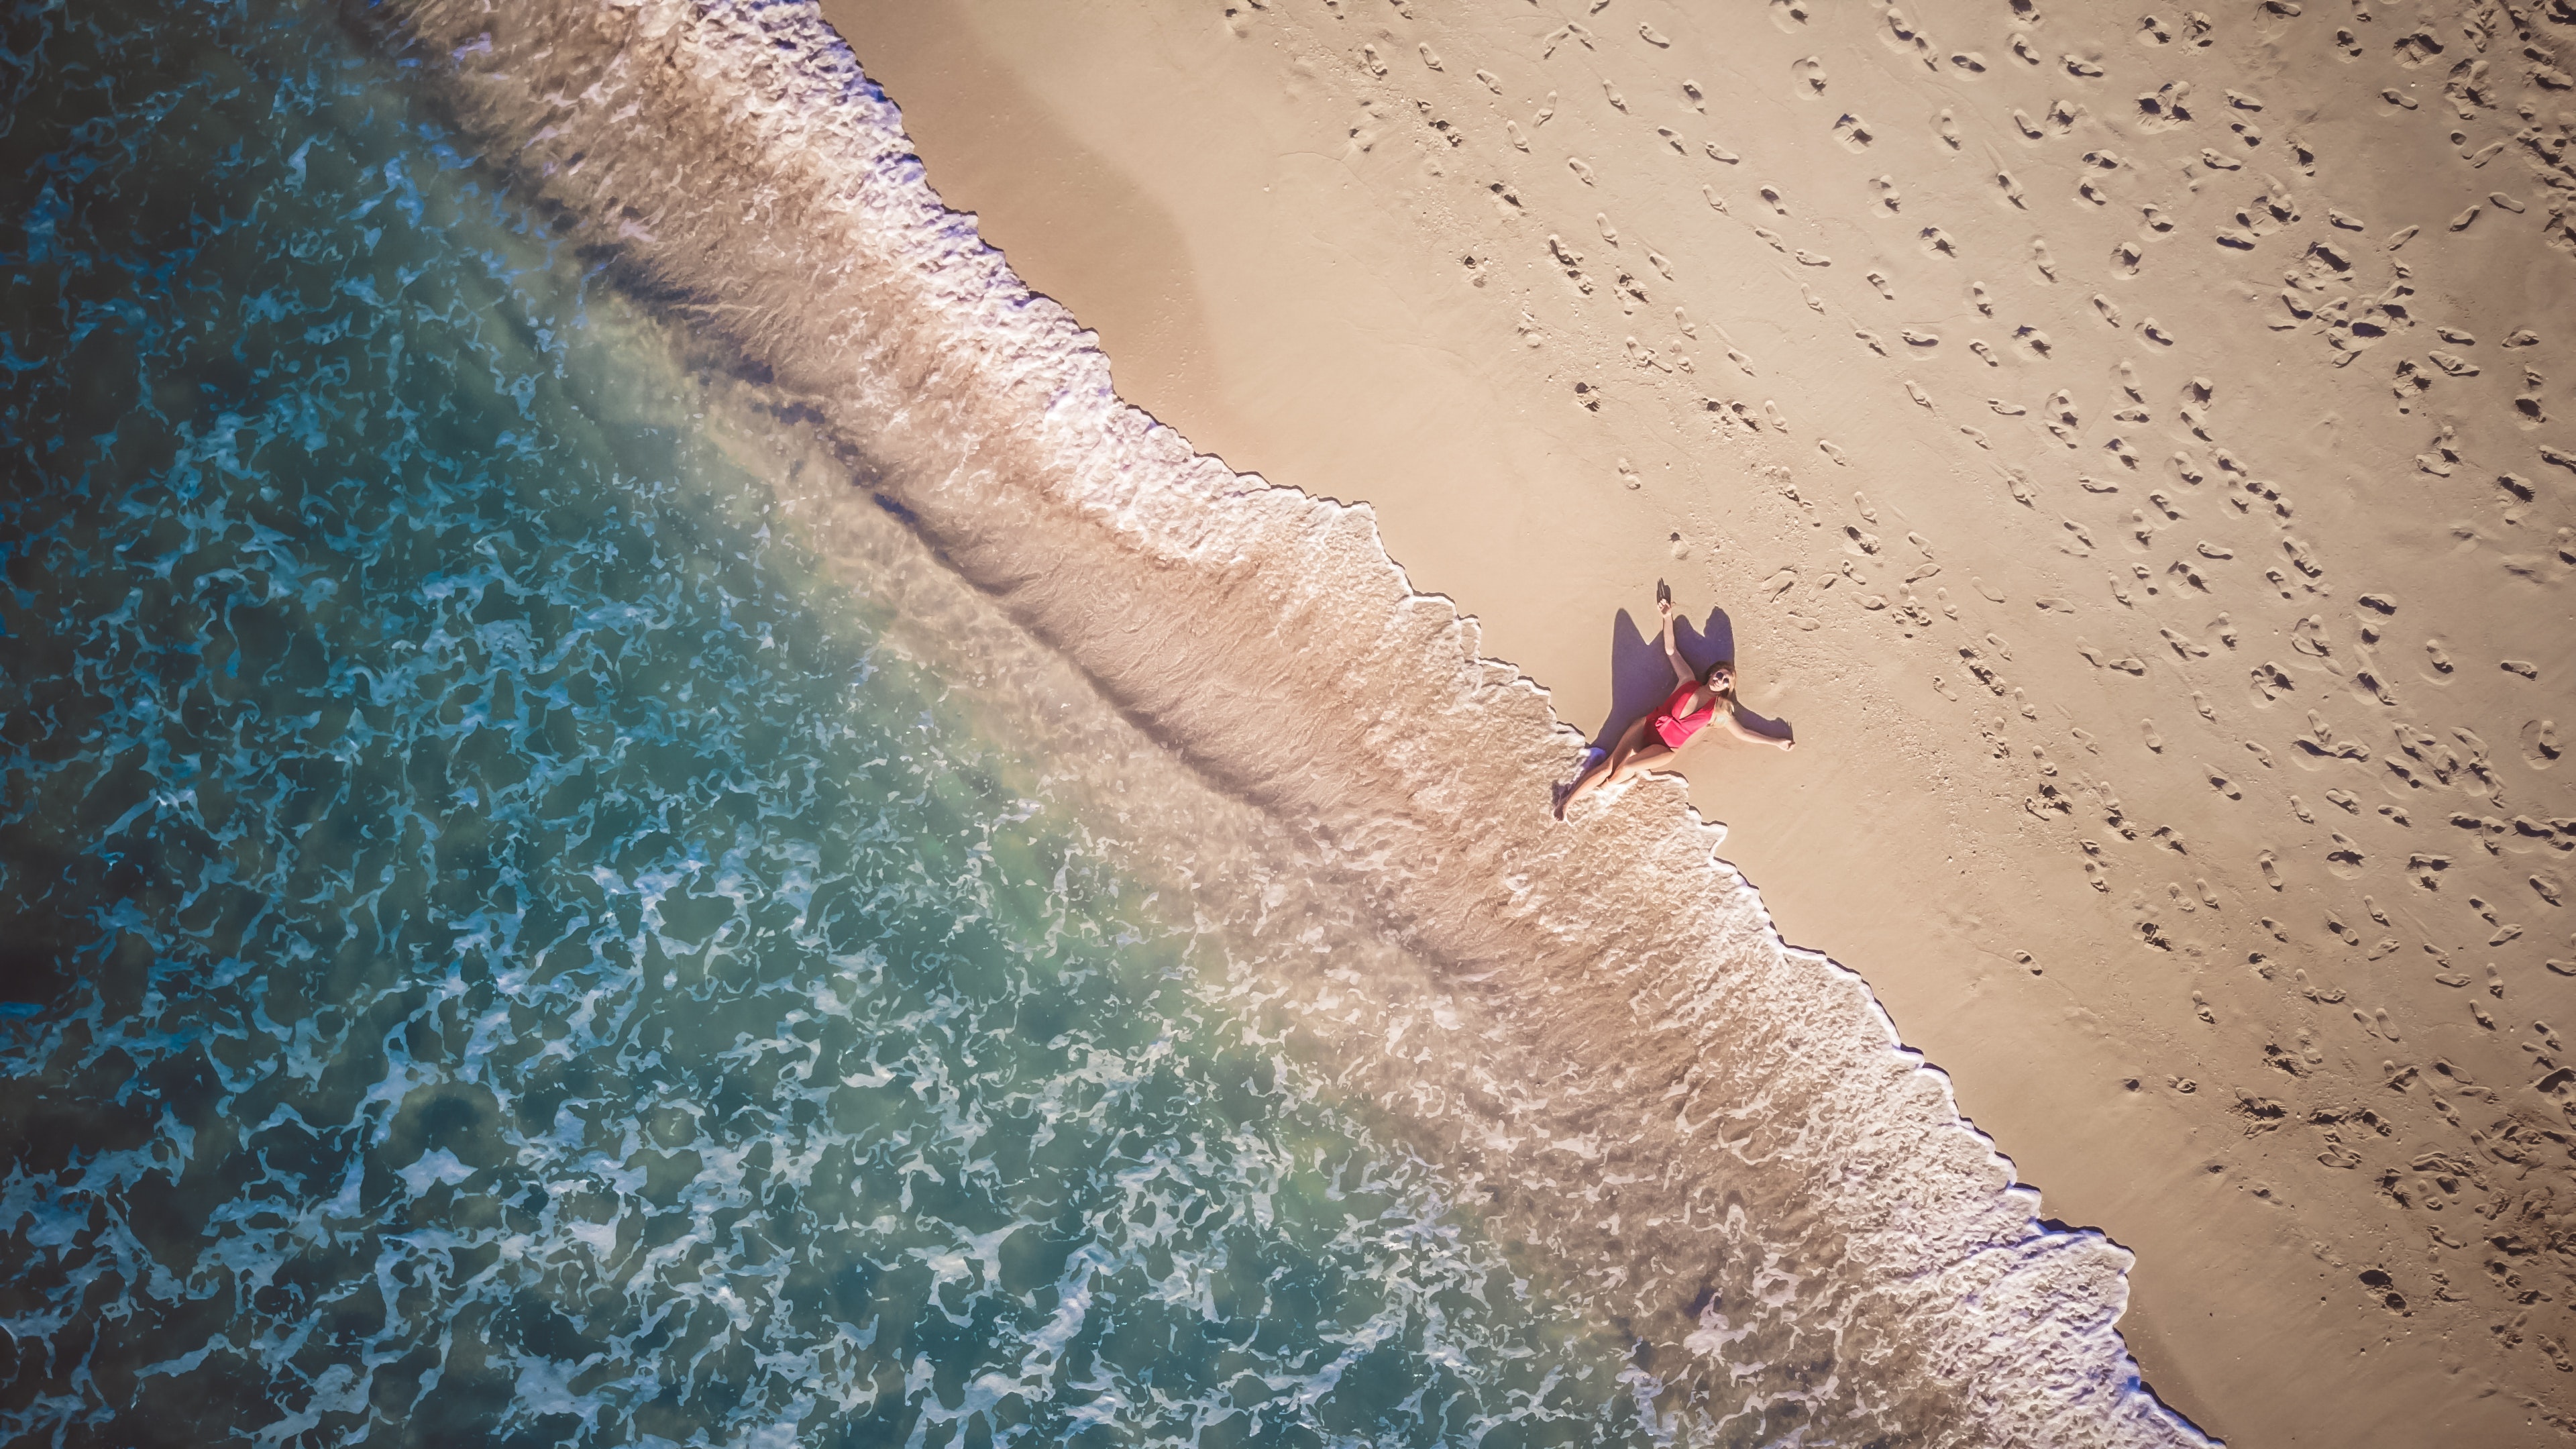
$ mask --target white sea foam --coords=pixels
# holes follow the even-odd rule
[[[1721,1439],[1793,1416],[1818,1440],[1875,1434],[1928,1443],[2165,1444],[2205,1442],[2145,1390],[2117,1335],[2129,1255],[2096,1233],[2045,1231],[2034,1194],[1958,1113],[1945,1078],[1909,1053],[1859,977],[1780,940],[1756,892],[1715,855],[1720,833],[1658,785],[1581,831],[1552,826],[1542,800],[1578,743],[1518,671],[1478,655],[1476,627],[1445,600],[1411,591],[1367,512],[1232,473],[1114,395],[1105,358],[1062,308],[1030,292],[930,190],[892,107],[808,5],[409,0],[388,37],[443,69],[459,121],[631,286],[753,379],[779,417],[841,448],[860,484],[902,511],[957,570],[1080,666],[1121,710],[1216,780],[1314,838],[1320,868],[1352,883],[1384,930],[1430,964],[1419,981],[1319,977],[1277,984],[1300,1021],[1348,1055],[1338,1069],[1443,1144],[1456,1179],[1485,1185],[1488,1216],[1643,1341],[1636,1386],[1684,1439]]]

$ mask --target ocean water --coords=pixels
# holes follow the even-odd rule
[[[17,6],[0,32],[0,452],[0,1150],[0,1437],[38,1443],[2194,1444],[2120,1344],[2126,1253],[2053,1224],[1847,970],[1783,943],[1706,823],[1651,786],[1596,831],[1553,830],[1542,790],[1577,741],[1445,601],[1412,593],[1361,510],[1236,475],[1117,400],[1092,340],[937,202],[890,106],[806,3],[236,2]]]
[[[1250,933],[1211,929],[1138,798],[1174,769],[965,589],[883,512],[821,528],[792,506],[836,470],[702,372],[535,209],[503,194],[391,63],[319,5],[22,6],[8,31],[5,514],[0,1095],[0,1439],[12,1443],[1586,1443],[1643,1436],[1624,1343],[1573,1318],[1460,1213],[1439,1170],[1263,1026]],[[1256,868],[1213,838],[1199,869]]]

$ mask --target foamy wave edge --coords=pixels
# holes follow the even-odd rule
[[[1909,1051],[1859,976],[1782,940],[1752,886],[1714,854],[1722,834],[1668,786],[1645,785],[1607,817],[1572,831],[1549,823],[1539,799],[1578,743],[1533,680],[1477,652],[1478,628],[1445,598],[1413,592],[1369,513],[1231,472],[1114,395],[1107,358],[1064,309],[1030,290],[930,188],[895,109],[808,0],[636,0],[587,10],[546,0],[394,0],[388,42],[431,60],[458,121],[643,295],[729,351],[861,462],[866,484],[901,506],[954,567],[1085,670],[1109,698],[1208,774],[1317,836],[1374,886],[1374,906],[1406,943],[1475,982],[1554,1059],[1666,1067],[1682,1090],[1670,1125],[1640,1107],[1626,1152],[1662,1162],[1681,1223],[1640,1223],[1628,1251],[1667,1270],[1715,1227],[1672,1178],[1719,1178],[1833,1224],[1826,1238],[1885,1295],[1843,1334],[1876,1337],[1947,1390],[1950,1442],[2168,1445],[2212,1443],[2147,1391],[2117,1332],[2130,1256],[2095,1232],[2047,1231],[2010,1165],[1958,1112],[1947,1078]],[[1675,1301],[1648,1331],[1691,1350],[1691,1309]]]

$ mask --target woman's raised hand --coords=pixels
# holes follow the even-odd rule
[[[1660,597],[1657,602],[1658,615],[1660,620],[1669,622],[1673,615],[1673,604],[1669,597]]]

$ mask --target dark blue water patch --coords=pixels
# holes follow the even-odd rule
[[[317,8],[249,4],[14,8],[6,19],[0,169],[0,665],[0,1432],[16,1443],[386,1443],[1590,1442],[1640,1434],[1628,1369],[1449,1210],[1437,1171],[1321,1091],[1208,989],[1222,946],[1116,864],[1100,811],[918,661],[880,647],[885,605],[831,583],[775,509],[771,479],[710,439],[703,391],[659,332],[491,183],[383,65]]]

